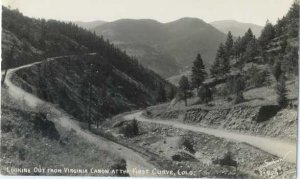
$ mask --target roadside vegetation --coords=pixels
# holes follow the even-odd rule
[[[61,127],[55,124],[51,121],[47,119],[49,114],[44,113],[41,108],[33,109],[26,107],[26,103],[19,101],[15,101],[9,96],[4,87],[2,87],[1,92],[2,99],[1,128],[1,174],[10,175],[89,175],[106,176],[112,174],[92,174],[89,172],[90,168],[109,169],[109,166],[116,168],[119,164],[115,162],[120,160],[119,158],[105,151],[97,150],[97,147],[77,135],[75,131],[67,131]],[[63,168],[83,169],[87,169],[88,173],[84,174],[68,173],[57,173],[53,172],[45,173],[34,172],[34,167],[39,167],[39,166],[48,168],[65,170]],[[29,168],[31,173],[20,173],[7,171],[7,168]]]

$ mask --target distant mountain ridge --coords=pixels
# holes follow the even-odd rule
[[[257,24],[239,22],[235,20],[219,20],[221,21],[216,21],[209,23],[213,26],[224,33],[228,33],[228,31],[231,31],[233,35],[237,37],[239,36],[243,36],[250,27],[253,33],[256,37],[259,37],[263,28],[262,26],[256,25]]]
[[[99,20],[95,21],[86,22],[82,21],[73,21],[75,22],[72,22],[80,27],[84,28],[85,29],[90,30],[96,27],[104,24],[108,22],[100,20]]]
[[[177,74],[181,71],[190,67],[198,52],[201,53],[206,66],[210,66],[213,62],[218,45],[225,40],[226,35],[207,23],[200,19],[194,18],[183,18],[166,24],[154,20],[148,19],[132,20],[134,19],[122,19],[112,22],[108,22],[92,29],[96,34],[109,40],[120,48],[126,51],[129,55],[137,57],[137,58],[142,65],[151,69],[164,77],[169,77]]]

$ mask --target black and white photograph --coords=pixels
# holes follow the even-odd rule
[[[298,64],[299,40],[299,0],[2,0],[1,57],[1,113],[0,176],[64,176],[180,178],[188,178],[297,179],[297,158],[299,69]]]

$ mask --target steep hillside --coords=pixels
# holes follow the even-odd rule
[[[193,18],[184,18],[173,22],[167,23],[162,23],[152,20],[145,19],[141,20],[124,19],[102,25],[94,29],[97,35],[103,36],[105,38],[110,40],[120,48],[130,52],[131,55],[139,57],[141,64],[147,66],[165,77],[169,77],[178,73],[180,70],[190,66],[197,53],[203,54],[204,62],[207,66],[210,66],[219,43],[225,40],[225,35],[210,25],[199,19]],[[138,46],[141,48],[136,48]]]
[[[209,76],[205,76],[199,73],[195,69],[192,74],[204,77],[200,84],[193,89],[187,88],[185,84],[181,83],[181,91],[185,96],[178,95],[175,99],[164,108],[161,106],[146,110],[145,114],[151,117],[173,120],[213,128],[218,128],[250,133],[256,135],[264,135],[289,139],[295,142],[297,138],[297,120],[298,94],[299,86],[298,81],[299,21],[299,3],[295,2],[286,15],[275,24],[267,23],[260,36],[257,39],[249,29],[242,37],[235,40],[229,34],[225,43],[219,47],[214,64],[210,70],[211,72]],[[168,79],[172,82],[178,82],[179,76]],[[190,83],[195,86],[195,80]],[[186,73],[185,76],[193,76],[190,74]],[[191,94],[188,100],[187,94]],[[194,69],[198,68],[195,64]]]
[[[2,175],[73,175],[87,175],[89,174],[72,173],[65,172],[63,168],[111,168],[120,158],[106,151],[97,149],[97,146],[88,142],[83,138],[78,136],[74,130],[66,130],[60,126],[53,123],[50,119],[53,114],[46,115],[38,109],[30,109],[22,99],[16,101],[7,94],[7,89],[1,87],[1,134],[1,165],[0,170]],[[50,171],[46,169],[44,172],[33,170],[33,168],[38,166],[61,170],[63,172]],[[88,175],[99,175],[106,176],[109,174],[90,174]],[[16,170],[16,168],[20,168],[24,170]],[[86,151],[93,151],[92,154]]]
[[[156,89],[155,83],[148,83],[156,81],[163,83],[163,81],[155,78],[154,76],[150,78],[145,75],[143,81],[128,75],[109,63],[109,61],[98,55],[86,55],[82,56],[63,57],[27,68],[18,71],[14,81],[28,91],[46,100],[58,105],[77,118],[83,121],[86,120],[87,111],[90,110],[92,121],[100,120],[104,120],[108,117],[122,112],[145,107],[156,103],[159,95]],[[43,80],[46,76],[47,80]],[[92,86],[88,86],[91,82]]]
[[[10,68],[30,63],[33,61],[30,57],[36,53],[40,54],[36,61],[53,56],[65,56],[51,60],[45,60],[40,64],[18,71],[14,79],[17,84],[22,86],[31,92],[46,100],[59,104],[64,109],[77,117],[87,110],[86,107],[88,104],[90,111],[89,118],[105,119],[105,118],[123,111],[134,109],[151,105],[164,100],[160,93],[167,88],[173,88],[170,84],[152,71],[141,66],[137,61],[96,35],[71,23],[60,22],[53,20],[48,21],[32,19],[24,16],[17,11],[12,11],[3,7],[3,26],[5,34],[2,47],[4,56],[3,63],[4,68]],[[21,47],[25,42],[29,48],[30,55],[26,56]],[[23,61],[19,62],[17,57],[24,57]],[[82,115],[80,120],[87,120]],[[21,31],[26,28],[30,28],[26,31]],[[93,55],[82,55],[89,54],[93,51]],[[95,105],[102,110],[96,109]]]
[[[264,27],[255,24],[249,23],[244,23],[233,20],[219,20],[221,21],[216,21],[209,23],[213,26],[219,30],[224,33],[228,33],[228,31],[231,31],[233,35],[234,36],[238,37],[239,36],[243,36],[246,31],[250,28],[252,29],[253,33],[256,37],[259,37],[263,28]]]

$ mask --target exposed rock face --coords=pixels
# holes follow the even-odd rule
[[[219,108],[207,109],[197,108],[181,110],[176,110],[168,111],[152,116],[163,119],[176,120],[186,123],[191,123],[203,126],[207,126],[215,128],[222,128],[227,129],[254,133],[255,134],[289,138],[292,139],[296,139],[296,132],[286,132],[289,131],[296,131],[297,126],[296,123],[297,115],[297,111],[289,109],[280,110],[278,106],[274,105],[254,106],[245,106],[242,105],[229,108]],[[287,110],[290,112],[284,112]],[[285,116],[284,120],[282,116]],[[291,115],[284,115],[289,114]]]

